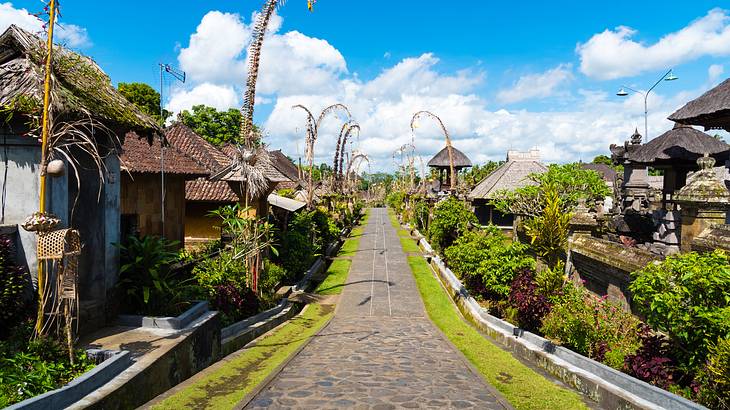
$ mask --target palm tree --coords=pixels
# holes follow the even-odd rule
[[[344,104],[337,103],[324,108],[316,120],[310,110],[304,106],[299,104],[292,107],[302,109],[307,113],[305,143],[306,147],[305,152],[305,157],[308,163],[309,168],[308,173],[307,207],[311,209],[313,200],[314,190],[312,175],[314,156],[314,145],[317,139],[320,126],[326,116],[331,113],[341,110],[345,112],[347,116],[347,122],[350,122],[351,115],[348,108]]]
[[[451,189],[455,189],[457,185],[457,176],[455,172],[453,153],[453,150],[450,137],[448,132],[445,126],[439,117],[429,111],[419,111],[414,114],[410,124],[412,132],[415,132],[415,121],[422,116],[427,116],[432,118],[436,120],[440,127],[445,138],[449,160],[450,170],[450,181]]]

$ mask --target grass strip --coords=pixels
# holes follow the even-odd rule
[[[352,261],[348,259],[335,259],[332,263],[327,271],[327,276],[317,287],[314,292],[321,295],[332,295],[341,293],[347,279]]]
[[[301,314],[257,340],[255,345],[246,348],[224,359],[209,372],[194,383],[152,407],[154,409],[178,409],[182,408],[211,409],[231,409],[257,386],[304,343],[323,327],[333,314],[334,306],[313,304],[308,306]]]
[[[400,228],[400,224],[394,211],[390,208],[388,208],[388,212],[389,218],[393,227],[397,228],[396,229]]]
[[[401,236],[400,239],[401,244],[404,252],[409,253],[421,252],[418,246],[416,241],[412,238],[410,236],[406,237]]]
[[[409,256],[408,260],[429,317],[447,337],[473,364],[489,383],[499,390],[504,396],[517,410],[558,409],[588,409],[578,393],[556,385],[489,341],[474,328],[464,321],[427,263],[421,256]]]

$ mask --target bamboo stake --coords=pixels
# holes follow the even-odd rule
[[[47,39],[47,55],[45,65],[44,94],[42,124],[41,155],[39,205],[39,210],[41,213],[45,212],[46,188],[46,166],[48,145],[49,123],[50,91],[51,72],[52,64],[53,32],[56,14],[56,0],[50,0],[49,9],[50,15]],[[43,273],[43,263],[38,263],[38,292],[40,297],[38,315],[36,325],[36,330],[39,335],[42,331],[44,318],[43,287],[44,282]]]

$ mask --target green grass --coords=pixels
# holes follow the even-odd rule
[[[325,325],[333,314],[334,306],[311,304],[298,316],[256,341],[256,345],[244,349],[231,358],[226,358],[190,386],[167,398],[153,407],[153,409],[204,408],[209,409],[231,409],[258,385],[304,343]]]
[[[406,237],[401,236],[400,239],[401,244],[404,252],[408,253],[411,252],[420,252],[420,250],[418,246],[416,241],[412,238],[410,236]]]
[[[353,256],[357,250],[359,246],[359,239],[351,238],[346,240],[338,253],[338,256],[342,256],[347,257]]]
[[[464,321],[439,282],[434,276],[427,262],[420,256],[409,256],[408,261],[430,318],[448,338],[474,365],[490,384],[497,388],[517,410],[526,409],[530,410],[545,409],[587,409],[578,393],[558,386],[526,366],[512,356],[489,341],[474,328]]]
[[[319,284],[314,292],[323,295],[332,295],[341,293],[343,287],[347,279],[352,261],[348,259],[335,259],[328,269],[326,278]]]
[[[395,213],[392,209],[388,208],[388,212],[389,218],[393,227],[397,228],[396,229],[400,228],[400,224]]]

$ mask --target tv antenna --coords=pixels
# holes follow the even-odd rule
[[[168,64],[159,63],[160,73],[160,125],[164,128],[165,119],[164,115],[163,100],[164,76],[166,74],[183,83],[185,83],[186,77],[186,73],[183,71],[175,68]],[[161,153],[160,157],[161,169],[161,236],[165,238],[165,198],[166,194],[165,185],[164,159],[165,155],[165,145],[166,139],[163,132],[161,139]]]

